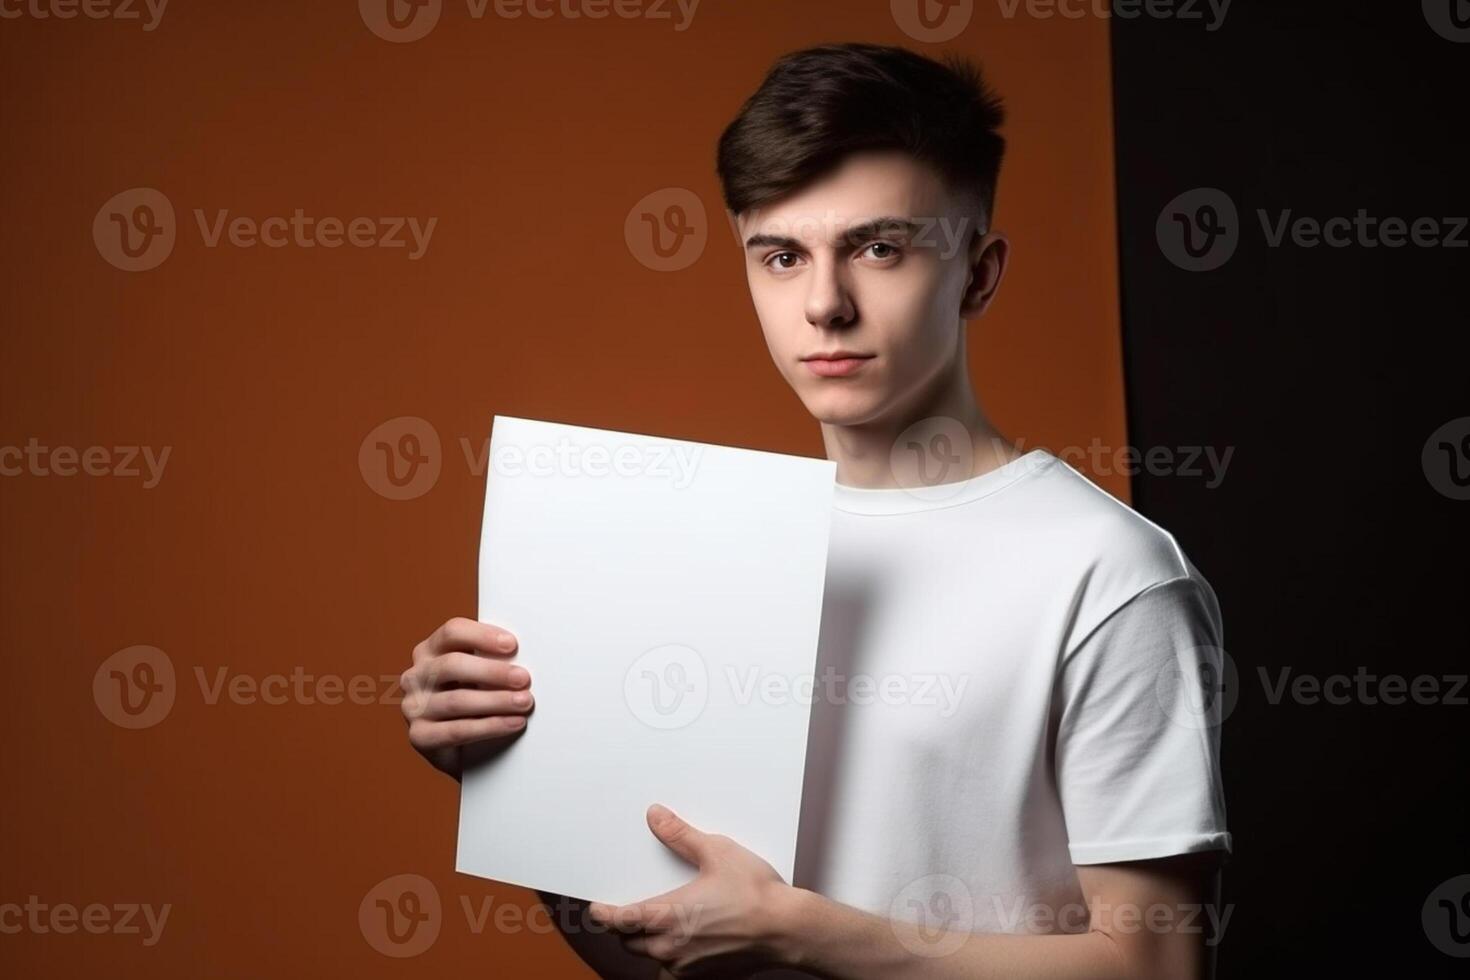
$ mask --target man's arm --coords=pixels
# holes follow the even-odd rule
[[[1004,933],[964,933],[954,951],[932,957],[913,950],[947,948],[931,931],[921,936],[917,926],[880,917],[831,901],[805,889],[789,889],[777,913],[783,959],[807,974],[832,980],[865,980],[877,977],[929,980],[1213,980],[1216,933],[1212,924],[1219,922],[1217,854],[1210,852],[1143,861],[1077,866],[1091,919],[1086,933],[1033,935]],[[1066,909],[1055,909],[1057,917],[1069,914]]]

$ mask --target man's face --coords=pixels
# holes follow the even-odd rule
[[[1005,250],[974,267],[979,220],[953,196],[935,170],[903,153],[884,151],[850,155],[831,173],[772,204],[749,210],[737,218],[752,298],[771,356],[813,417],[836,426],[892,421],[961,369],[963,319],[978,314],[991,288],[977,287],[970,273],[998,280]]]

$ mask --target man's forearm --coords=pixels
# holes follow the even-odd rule
[[[1109,935],[1097,931],[1080,934],[1022,935],[995,933],[942,934],[868,913],[830,900],[806,889],[789,888],[775,911],[782,958],[790,965],[806,973],[834,980],[870,980],[877,977],[905,980],[1138,980],[1142,976]]]

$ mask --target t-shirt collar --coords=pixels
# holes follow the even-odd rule
[[[836,483],[834,495],[834,506],[837,510],[862,515],[885,515],[911,513],[950,507],[983,498],[1011,484],[1024,475],[1052,462],[1057,458],[1044,448],[1035,448],[989,471],[962,481],[909,488],[859,488]]]

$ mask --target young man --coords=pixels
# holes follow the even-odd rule
[[[819,424],[838,478],[794,882],[788,883],[738,842],[651,806],[650,831],[700,870],[690,885],[632,906],[589,910],[614,933],[568,928],[568,939],[603,975],[811,975],[837,977],[1190,980],[1211,975],[1216,869],[1228,851],[1217,734],[1200,674],[1221,669],[1219,610],[1212,590],[1170,536],[1042,448],[1022,453],[988,422],[967,379],[965,326],[992,302],[1007,266],[1008,240],[988,227],[1003,147],[1000,104],[966,62],[935,62],[901,49],[855,44],[818,47],[783,57],[720,139],[717,169],[744,248],[748,286],[775,365]],[[411,743],[436,766],[457,777],[459,745],[513,735],[528,723],[530,678],[512,664],[516,640],[497,626],[454,618],[418,646],[405,676]],[[823,676],[873,679],[868,692],[823,686]],[[888,681],[929,697],[877,698]]]

